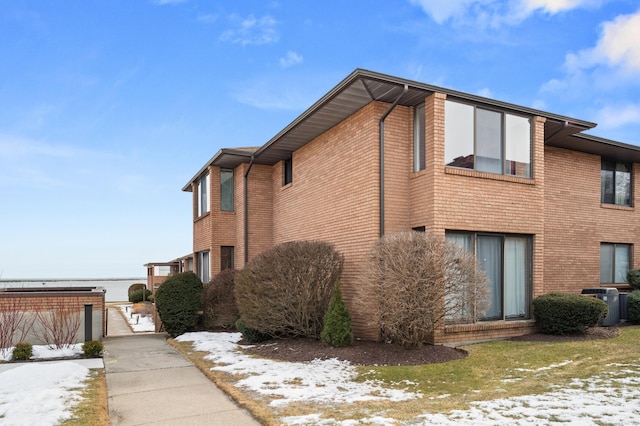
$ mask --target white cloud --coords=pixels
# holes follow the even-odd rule
[[[224,32],[221,36],[221,40],[230,42],[235,44],[248,45],[259,45],[275,43],[279,40],[279,36],[276,27],[278,23],[275,19],[268,15],[258,18],[251,15],[245,18],[241,18],[236,15],[232,15],[229,19],[235,27]]]
[[[291,67],[291,66],[302,63],[303,61],[303,56],[293,51],[288,51],[286,56],[282,58],[280,58],[280,65],[285,68]]]
[[[480,96],[488,98],[493,98],[494,96],[494,95],[490,89],[485,87],[481,89],[476,92],[477,95]]]
[[[599,123],[599,127],[608,128],[616,128],[630,124],[640,124],[640,104],[626,104],[624,105],[611,106],[611,105],[603,107],[597,114],[597,122]]]
[[[626,72],[635,73],[640,73],[640,10],[634,14],[617,16],[614,20],[603,23],[600,37],[596,45],[592,48],[586,49],[576,53],[571,53],[566,56],[565,68],[570,72],[598,66],[617,67]]]
[[[514,25],[518,24],[536,12],[546,13],[551,15],[579,8],[588,8],[597,7],[607,0],[517,0],[513,1],[493,0],[451,0],[447,1],[437,0],[409,0],[411,4],[417,5],[438,24],[442,24],[447,21],[452,21],[457,24],[462,24],[495,28],[505,25]]]

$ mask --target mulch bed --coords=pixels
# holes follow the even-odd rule
[[[254,344],[243,345],[243,351],[264,358],[290,362],[307,362],[316,359],[324,360],[335,358],[357,365],[380,366],[400,365],[411,366],[446,362],[463,358],[468,355],[465,351],[442,345],[424,345],[420,349],[406,350],[398,345],[386,343],[356,340],[350,347],[336,348],[325,346],[318,340],[298,338],[299,339],[280,339]],[[509,339],[519,341],[539,341],[546,342],[569,341],[577,341],[612,338],[619,334],[619,327],[596,327],[588,329],[584,334],[577,334],[558,336],[536,333]]]

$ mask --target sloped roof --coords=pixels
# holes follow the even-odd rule
[[[546,118],[545,126],[546,144],[569,149],[597,154],[601,152],[612,158],[633,157],[640,156],[640,147],[634,146],[579,133],[597,126],[595,123],[538,110],[479,96],[362,69],[356,69],[337,85],[265,144],[251,152],[252,148],[230,149],[222,149],[205,165],[182,190],[190,191],[190,183],[197,179],[210,164],[231,169],[244,162],[249,162],[253,154],[255,164],[271,165],[290,157],[293,152],[342,121],[372,101],[392,103],[407,89],[398,101],[398,105],[413,106],[424,101],[424,98],[435,92],[446,94],[448,99],[455,99],[496,108],[507,111]]]

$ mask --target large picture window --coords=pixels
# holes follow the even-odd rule
[[[220,188],[220,209],[223,211],[234,211],[234,175],[233,170],[227,169],[221,169]]]
[[[601,203],[606,204],[611,204],[627,206],[631,206],[631,164],[605,160],[603,159],[601,163]]]
[[[605,243],[601,243],[600,250],[600,284],[622,284],[627,283],[627,273],[631,266],[630,262],[631,256],[632,246],[629,244]]]
[[[446,238],[475,254],[476,258],[489,278],[489,310],[479,319],[486,320],[517,319],[528,318],[531,293],[532,240],[529,236],[490,234],[468,232],[446,231]]]
[[[484,172],[525,177],[531,177],[531,123],[529,118],[452,101],[445,101],[445,162],[446,166],[471,169]]]
[[[197,215],[198,217],[208,212],[209,210],[209,197],[208,193],[209,183],[210,178],[208,173],[199,178],[197,185]]]

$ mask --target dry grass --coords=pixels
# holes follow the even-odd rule
[[[573,378],[586,378],[609,372],[613,363],[628,364],[637,364],[638,344],[640,340],[640,326],[622,327],[620,336],[611,339],[561,342],[499,341],[466,346],[470,357],[446,363],[417,366],[373,367],[359,367],[360,375],[359,380],[373,379],[383,381],[391,388],[395,387],[422,393],[422,398],[403,402],[375,401],[347,404],[328,404],[324,405],[297,403],[275,409],[268,406],[270,399],[233,386],[240,378],[227,373],[211,371],[212,362],[204,360],[205,352],[193,352],[191,342],[168,341],[193,362],[218,386],[265,425],[276,425],[281,417],[319,413],[324,418],[332,418],[337,420],[360,419],[378,415],[406,422],[423,413],[448,412],[455,409],[468,409],[472,402],[524,395],[540,394],[549,391],[551,387],[567,385]],[[402,381],[410,381],[414,385],[408,385]]]
[[[90,374],[85,383],[85,386],[82,392],[82,400],[75,408],[71,419],[61,424],[68,426],[108,426],[110,422],[108,410],[108,398],[106,382],[106,377],[104,369],[95,369],[90,371]]]

